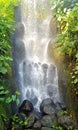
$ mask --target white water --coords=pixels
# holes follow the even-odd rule
[[[18,8],[18,13],[19,13],[21,14],[19,19],[19,17],[17,13],[17,26],[14,50],[15,67],[16,83],[20,90],[22,94],[21,98],[22,100],[27,99],[29,99],[33,103],[36,108],[38,108],[41,101],[46,98],[52,98],[55,103],[58,102],[60,102],[60,97],[58,85],[58,74],[56,65],[55,65],[53,57],[49,58],[48,54],[49,44],[52,44],[52,42],[55,38],[55,30],[51,30],[50,28],[50,24],[53,18],[51,8],[50,10],[49,0],[21,0],[21,12]],[[20,32],[22,36],[20,36]]]

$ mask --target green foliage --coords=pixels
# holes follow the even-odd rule
[[[9,103],[8,104],[12,102],[17,102],[18,105],[19,102],[17,98],[17,94],[15,94],[11,96],[10,97],[10,93],[7,89],[7,85],[4,83],[7,83],[7,79],[8,75],[9,74],[11,69],[10,67],[10,63],[12,60],[10,52],[11,48],[10,41],[10,36],[12,32],[12,30],[14,30],[15,29],[14,24],[15,20],[14,15],[14,9],[16,5],[17,7],[19,0],[0,0],[0,116],[2,112],[3,114],[4,112],[4,116],[6,116],[6,107],[3,106],[6,106],[5,103]],[[3,130],[1,123],[0,125],[0,129]]]
[[[60,112],[60,115],[67,115],[67,111],[64,111],[64,110]]]
[[[53,125],[52,128],[54,128],[56,130],[64,130],[61,126],[57,126]]]
[[[58,33],[56,47],[59,48],[60,52],[64,54],[66,59],[69,59],[69,65],[71,64],[70,68],[71,74],[72,82],[71,86],[75,86],[73,88],[77,89],[75,90],[77,96],[78,92],[78,0],[71,0],[73,1],[69,0],[70,1],[66,0],[62,0],[58,2],[54,9],[54,16],[57,20],[57,27]],[[53,0],[49,0],[52,2],[53,2]],[[55,2],[56,4],[56,0],[55,0]]]
[[[26,118],[25,115],[21,114],[22,118],[20,119],[19,116],[15,114],[10,118],[11,119],[10,125],[11,125],[11,129],[14,129],[15,130],[15,128],[21,128],[22,126],[27,126],[28,123],[27,123],[27,119],[25,119]],[[5,127],[9,125],[9,119],[7,118],[7,116],[5,116],[5,114],[1,114],[1,117],[3,121],[5,123]],[[24,118],[22,119],[22,118]]]
[[[7,74],[10,67],[10,61],[12,60],[10,56],[10,51],[11,47],[10,42],[10,36],[11,32],[14,28],[13,21],[14,23],[14,7],[17,5],[18,1],[19,0],[7,0],[9,1],[5,0],[0,0],[0,74],[1,76],[6,74],[6,72]]]
[[[71,10],[72,9],[68,9],[64,8],[63,13],[63,15],[59,15],[58,18],[59,24],[58,29],[59,31],[60,29],[58,38],[58,42],[57,46],[60,47],[60,50],[71,58],[71,60],[75,60],[78,53],[77,51],[78,49],[78,21],[77,23],[78,19],[78,14],[77,16],[78,12],[78,5],[77,5]]]
[[[78,64],[73,70],[73,72],[71,73],[73,81],[72,80],[72,84],[76,85],[78,82],[78,77],[77,79],[78,75]]]
[[[14,95],[9,96],[9,92],[10,93],[7,89],[6,91],[5,89],[2,85],[0,88],[0,103],[3,103],[4,102],[8,104],[12,102],[16,102],[17,106],[20,102],[19,99],[16,97],[20,94],[17,90]]]
[[[13,125],[18,124],[22,126],[24,125],[24,122],[23,121],[19,119],[17,115],[13,115],[12,118],[12,125],[15,126]]]

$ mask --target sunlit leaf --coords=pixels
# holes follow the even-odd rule
[[[15,92],[16,95],[20,95],[20,92],[19,91],[15,91]]]
[[[78,79],[76,79],[72,82],[75,84],[77,84],[78,83]]]
[[[19,106],[20,101],[18,98],[16,101],[17,106],[18,104]]]
[[[16,101],[16,95],[12,95],[12,100],[15,101]]]
[[[8,104],[12,102],[12,98],[8,97],[6,100],[6,104],[7,102]]]

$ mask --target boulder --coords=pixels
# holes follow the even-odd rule
[[[42,113],[50,115],[55,114],[55,109],[56,107],[53,101],[49,98],[45,99],[44,99],[41,104],[40,107],[40,109]]]
[[[52,115],[54,116],[46,115],[42,117],[41,122],[42,126],[49,127],[50,127],[51,129],[52,125],[57,125],[57,121],[56,116]]]
[[[39,129],[41,128],[41,122],[40,121],[36,121],[34,124],[33,128],[38,130]]]
[[[33,109],[33,104],[28,100],[24,100],[20,107],[19,108],[19,113],[26,113],[24,114],[29,115],[29,113],[33,111],[34,107]]]
[[[35,109],[34,109],[32,113],[34,114],[37,120],[40,120],[42,116],[42,113],[38,111]]]
[[[25,121],[27,118],[25,114],[23,113],[20,113],[16,114],[16,115],[20,121]]]
[[[60,114],[60,111],[57,115],[58,120],[58,124],[62,126],[63,126],[63,128],[68,130],[68,128],[71,128],[71,130],[74,130],[74,125],[75,127],[73,119],[66,114],[64,115],[65,114]]]
[[[46,106],[44,106],[42,110],[43,113],[49,115],[55,115],[55,110],[52,106],[48,105]]]
[[[27,119],[26,118],[26,123],[25,128],[32,128],[36,120],[36,119],[35,115],[31,113]]]
[[[56,108],[59,112],[61,110],[66,111],[67,108],[66,107],[65,103],[63,103],[57,102],[56,104]]]
[[[55,130],[55,129],[47,127],[42,127],[41,130]]]

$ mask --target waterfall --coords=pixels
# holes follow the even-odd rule
[[[53,57],[49,58],[48,51],[49,53],[49,44],[52,44],[56,36],[55,31],[55,26],[54,22],[52,26],[52,30],[50,26],[52,19],[53,21],[52,13],[50,5],[49,0],[21,0],[21,6],[20,6],[15,10],[16,18],[16,28],[13,41],[13,49],[14,67],[15,79],[16,85],[18,89],[21,93],[21,100],[28,99],[31,101],[32,101],[33,105],[37,108],[39,107],[39,105],[43,99],[48,98],[50,97],[55,103],[60,102],[60,97],[58,85],[58,74],[57,67],[54,61],[54,59]]]

